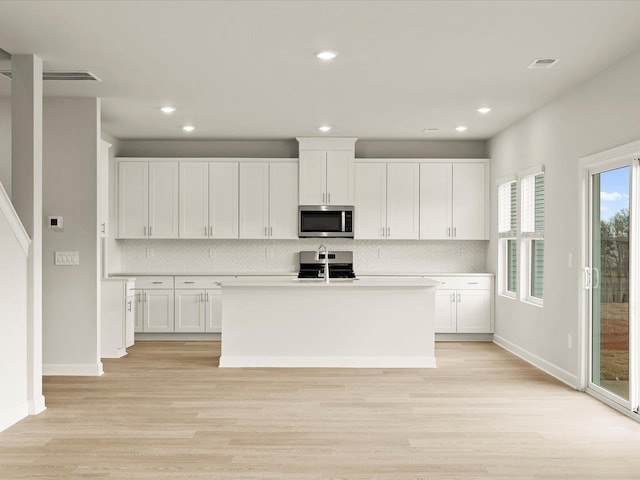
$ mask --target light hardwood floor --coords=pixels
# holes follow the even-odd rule
[[[437,343],[438,369],[218,369],[219,342],[138,342],[123,359],[104,361],[106,374],[102,377],[45,377],[44,388],[48,409],[39,416],[28,418],[0,434],[0,478],[5,479],[357,479],[422,480],[463,479],[521,480],[538,479],[640,480],[640,425],[584,394],[576,392],[490,343]]]

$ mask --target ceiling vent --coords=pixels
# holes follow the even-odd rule
[[[547,69],[553,67],[558,61],[558,59],[542,58],[544,59],[536,59],[528,65],[527,69]]]
[[[45,71],[43,74],[43,80],[48,81],[102,81],[98,77],[91,72],[85,71]],[[12,78],[12,71],[0,71],[0,75],[10,79]]]

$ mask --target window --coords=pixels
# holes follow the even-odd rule
[[[542,305],[544,280],[544,172],[537,172],[520,178],[520,199],[521,205],[520,212],[521,216],[520,231],[522,250],[522,300]]]
[[[514,180],[507,182],[501,183],[498,188],[498,209],[500,264],[499,282],[501,294],[512,298],[516,298],[517,286],[517,182]]]

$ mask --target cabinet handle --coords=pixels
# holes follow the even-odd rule
[[[207,228],[205,225],[204,230],[204,236],[207,237]]]
[[[325,193],[323,193],[322,196],[322,203],[324,206],[325,202]]]
[[[451,236],[451,227],[448,227],[447,230],[447,237],[450,238]]]
[[[387,227],[387,236],[389,239],[390,235],[390,227]]]
[[[212,237],[213,235],[213,228],[211,225],[209,228],[209,236]]]
[[[149,226],[149,237],[153,236],[152,235],[152,226]]]
[[[143,236],[146,237],[147,237],[147,228],[145,225],[143,228],[143,233],[144,231]]]
[[[128,311],[131,312],[132,310],[132,302],[130,301],[127,302],[128,306]]]
[[[457,237],[457,233],[456,229],[457,230],[455,226],[453,229],[453,236],[454,238]]]
[[[209,294],[207,293],[205,293],[205,302],[208,303],[209,301]]]
[[[331,195],[329,192],[327,195],[327,204],[331,204]]]
[[[457,294],[453,293],[451,295],[451,302],[454,303],[455,303],[456,299],[456,295]]]
[[[273,227],[271,227],[273,226],[269,227],[269,236],[272,237],[273,235]]]
[[[461,295],[458,291],[457,298],[458,303],[462,302],[461,301]]]
[[[387,236],[385,234],[385,229],[383,226],[381,229],[381,235],[383,238]]]
[[[106,233],[106,225],[105,223],[101,223],[101,233],[104,234]]]
[[[264,236],[267,237],[268,237],[268,229],[266,225],[264,228]]]
[[[144,300],[143,300],[145,304],[147,301],[147,294],[148,293],[144,292]]]

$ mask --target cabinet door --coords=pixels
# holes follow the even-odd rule
[[[268,189],[269,183],[269,163],[242,163],[240,166],[240,195],[239,218],[239,237],[245,239],[264,239],[268,237],[268,209],[269,193]]]
[[[419,204],[420,200],[419,181],[419,164],[413,163],[388,163],[387,168],[387,239],[419,239]]]
[[[134,324],[135,320],[136,302],[136,296],[126,296],[125,299],[125,347],[131,347],[134,343],[134,336],[135,328]]]
[[[452,230],[451,220],[452,172],[452,165],[448,163],[421,163],[420,168],[420,239],[444,239],[451,238]]]
[[[298,239],[298,165],[295,163],[271,163],[270,167],[269,178],[270,176],[269,189],[269,237],[277,239]]]
[[[135,309],[134,314],[135,324],[134,328],[135,332],[144,332],[144,316],[145,310],[144,306],[145,292],[143,291],[137,291],[135,295]]]
[[[205,331],[207,332],[220,333],[222,329],[222,298],[221,290],[206,290],[206,322]]]
[[[224,163],[211,163],[209,169],[209,216],[210,238],[233,239],[238,238],[239,192],[239,167],[237,162],[226,162]]]
[[[356,239],[381,239],[386,237],[387,195],[386,163],[357,163],[356,168],[355,234]]]
[[[351,151],[328,151],[326,154],[326,183],[327,197],[326,204],[331,205],[354,205],[355,201],[354,191],[355,187],[354,174],[355,174],[354,153]]]
[[[486,165],[479,163],[470,164],[453,164],[453,216],[454,238],[459,239],[479,240],[488,239],[486,228]]]
[[[144,323],[143,332],[174,332],[174,290],[146,290],[144,293]]]
[[[175,290],[175,332],[205,332],[205,292],[201,290]]]
[[[299,151],[299,205],[320,205],[327,204],[326,199],[327,179],[326,156],[326,152],[322,151]]]
[[[491,290],[459,290],[457,294],[457,333],[491,333]]]
[[[148,205],[149,185],[148,181],[149,177],[148,162],[118,162],[118,238],[146,238],[148,235],[148,230],[149,210]]]
[[[101,139],[100,146],[100,154],[98,160],[99,177],[98,181],[99,193],[99,213],[98,226],[100,237],[108,237],[109,217],[109,152],[111,145]]]
[[[441,289],[437,289],[435,293],[435,313],[434,325],[436,333],[456,333],[457,329],[456,322],[456,290]]]
[[[178,162],[162,162],[149,162],[149,238],[170,239],[178,238],[178,225],[179,203],[178,195],[179,183],[179,173]]]
[[[179,169],[179,238],[207,238],[209,234],[209,167],[208,163],[198,162],[180,162]]]

